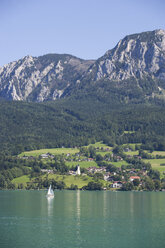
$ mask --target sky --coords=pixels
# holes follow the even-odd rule
[[[107,50],[111,49],[117,44],[119,40],[125,37],[126,35],[159,29],[165,29],[165,0],[0,0],[0,67],[10,62],[15,61],[27,55],[35,56],[39,56],[50,53],[57,53],[62,54],[67,53],[83,59],[96,59],[102,56]]]

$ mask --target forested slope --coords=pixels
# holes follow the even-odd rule
[[[164,106],[146,103],[146,104],[111,104],[108,100],[102,101],[101,97],[79,96],[79,99],[73,98],[62,100],[58,100],[54,102],[40,103],[11,102],[1,101],[0,104],[0,145],[1,153],[17,154],[24,150],[30,150],[42,148],[60,147],[65,146],[67,147],[80,146],[96,141],[103,140],[107,143],[111,144],[120,144],[130,142],[138,142],[150,144],[155,146],[155,148],[160,145],[159,148],[164,149],[165,139],[165,111]],[[124,133],[124,131],[134,131],[130,133]]]

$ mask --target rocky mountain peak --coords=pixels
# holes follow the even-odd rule
[[[71,55],[63,54],[48,54],[43,56],[37,57],[33,57],[28,55],[17,61],[9,63],[0,69],[0,97],[12,100],[18,100],[39,101],[54,100],[57,98],[61,97],[65,90],[71,85],[76,84],[76,80],[80,78],[82,73],[86,72],[89,67],[93,64],[93,61],[88,61],[82,60]]]
[[[0,97],[12,100],[35,101],[39,102],[42,101],[55,100],[71,93],[71,91],[79,85],[83,87],[84,83],[95,82],[99,82],[101,83],[106,80],[110,84],[112,82],[116,82],[121,85],[125,82],[131,79],[139,86],[138,80],[142,81],[150,78],[155,82],[165,82],[165,30],[160,29],[152,31],[129,35],[119,41],[117,45],[112,49],[107,51],[102,57],[95,61],[93,60],[84,60],[68,54],[48,54],[43,56],[35,57],[28,55],[17,61],[12,62],[0,68]],[[160,85],[157,85],[157,89],[163,92],[162,88],[165,89],[164,83]]]
[[[106,52],[104,56],[99,59],[94,66],[95,67],[96,75],[95,80],[100,80],[103,78],[107,78],[110,80],[124,80],[128,79],[132,77],[137,78],[143,78],[150,74],[154,77],[160,78],[161,79],[165,79],[165,70],[164,66],[165,60],[165,30],[156,30],[151,32],[142,32],[144,33],[130,35],[119,41],[115,48]]]

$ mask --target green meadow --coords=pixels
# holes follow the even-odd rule
[[[97,152],[96,150],[96,154],[100,154],[101,156],[105,156],[107,154],[112,154],[112,151],[101,151]]]
[[[139,153],[139,151],[137,150],[136,151],[132,151],[124,152],[126,155],[135,156],[133,155],[138,155]]]
[[[105,144],[104,144],[101,142],[96,142],[96,143],[88,145],[87,147],[92,146],[96,148],[97,148],[97,147],[101,149],[102,148],[106,149],[107,148],[111,149],[113,148],[109,146]]]
[[[158,155],[165,156],[165,151],[154,151],[150,154],[155,156]]]
[[[94,161],[66,161],[65,164],[69,167],[75,166],[79,164],[80,166],[80,168],[85,168],[94,167],[98,167],[97,163]]]
[[[20,177],[18,177],[12,180],[12,183],[16,184],[18,187],[18,184],[23,184],[25,188],[26,185],[27,187],[27,183],[31,181],[28,175],[24,175]]]
[[[43,154],[50,153],[53,155],[60,155],[65,154],[65,155],[69,153],[72,154],[78,153],[79,151],[79,149],[77,148],[53,148],[51,149],[43,149],[30,151],[24,152],[19,155],[20,157],[27,156],[32,156],[36,157]]]
[[[165,173],[165,159],[143,159],[144,162],[148,163],[149,161],[150,165],[151,163],[152,169],[158,170],[163,176],[163,171]],[[160,165],[163,164],[164,164],[164,165]]]
[[[129,147],[133,149],[134,151],[136,146],[140,146],[142,144],[140,143],[127,143],[129,144],[124,144],[121,146],[125,147]]]
[[[91,181],[92,181],[92,178],[87,176],[79,176],[67,175],[49,174],[48,177],[48,179],[54,179],[56,181],[64,181],[66,185],[66,187],[70,187],[73,184],[78,186],[78,188],[81,188],[86,185]],[[19,184],[23,184],[25,188],[27,185],[27,183],[34,182],[35,180],[35,178],[32,178],[32,180],[30,180],[29,176],[22,176],[17,178],[16,178],[12,180],[12,183],[16,184],[18,186]],[[45,177],[46,179],[47,177],[47,175],[45,175],[41,176],[41,177],[43,181]]]
[[[128,163],[126,161],[122,160],[123,161],[114,162],[110,162],[110,164],[112,164],[116,166],[117,167],[121,167],[123,165],[128,165]]]
[[[49,179],[53,179],[57,181],[64,181],[64,182],[66,185],[66,187],[70,187],[71,185],[72,184],[77,185],[79,189],[80,188],[81,188],[86,185],[91,181],[92,181],[92,178],[87,176],[80,176],[66,175],[62,175],[52,174],[48,176]]]

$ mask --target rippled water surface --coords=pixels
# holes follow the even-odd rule
[[[91,248],[127,248],[131,247],[136,248],[165,248],[165,192],[106,192],[68,191],[55,191],[55,199],[47,200],[45,191],[0,191],[0,247],[3,248],[57,248],[84,248],[82,247]]]

